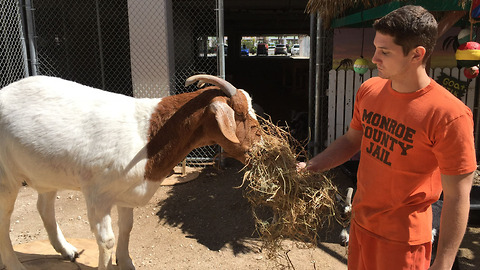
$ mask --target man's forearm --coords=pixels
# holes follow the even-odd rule
[[[446,269],[451,269],[466,229],[468,219],[469,207],[469,200],[459,198],[458,200],[444,200],[441,219],[439,240],[435,264],[441,265],[447,267]]]
[[[444,198],[442,212],[441,216],[440,231],[437,254],[434,264],[432,265],[432,269],[451,269],[461,242],[464,236],[467,225],[470,206],[470,193],[468,186],[469,182],[471,186],[471,176],[464,176],[465,178],[458,182],[464,182],[463,188],[460,187],[456,192],[448,193],[444,194]]]
[[[321,153],[311,159],[308,163],[306,168],[309,170],[322,172],[338,166],[344,163],[360,150],[361,139],[362,135],[361,131],[351,130],[349,132],[336,140],[326,149]]]

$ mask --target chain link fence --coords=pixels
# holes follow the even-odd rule
[[[117,1],[91,0],[74,1],[70,0],[2,0],[0,7],[1,24],[0,41],[1,48],[0,77],[2,87],[14,81],[32,74],[46,75],[59,77],[109,91],[139,98],[163,97],[184,92],[196,90],[194,86],[185,89],[184,82],[190,76],[200,73],[217,74],[217,54],[207,54],[209,37],[216,36],[216,0],[121,0]],[[209,146],[196,149],[187,156],[187,164],[194,166],[202,166],[212,163],[219,150],[219,146]],[[34,45],[34,51],[29,54],[25,40],[31,37]],[[31,29],[32,33],[25,34],[24,28]],[[34,63],[30,67],[34,72],[28,72],[29,63]],[[21,16],[25,13],[31,17]]]
[[[27,59],[26,55],[27,53],[25,41],[23,33],[23,29],[21,17],[21,11],[18,0],[3,0],[0,4],[0,88],[26,76],[27,76]]]
[[[175,55],[174,59],[175,71],[172,77],[174,80],[172,93],[176,94],[181,92],[186,79],[193,74],[205,73],[206,74],[217,74],[217,66],[218,60],[216,54],[207,54],[209,37],[216,36],[217,31],[216,12],[216,0],[187,1],[183,0],[181,1],[172,1],[173,38]],[[220,146],[207,146],[195,149],[188,155],[187,160],[190,164],[200,166],[211,164],[216,155],[220,152]]]

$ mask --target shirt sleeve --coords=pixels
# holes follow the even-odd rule
[[[447,175],[457,175],[469,173],[475,171],[477,167],[473,132],[473,120],[471,112],[468,112],[445,124],[445,126],[437,128],[433,150],[437,160],[441,173]]]
[[[363,84],[359,89],[355,97],[354,106],[353,116],[351,121],[350,124],[350,128],[357,130],[361,130],[363,129],[360,116],[360,102],[361,98],[363,95],[364,88],[363,86],[362,88]]]

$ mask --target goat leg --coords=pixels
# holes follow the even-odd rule
[[[13,211],[16,198],[17,197],[19,188],[17,187],[13,188],[13,187],[7,185],[1,184],[1,181],[7,181],[9,180],[0,178],[0,265],[4,264],[8,270],[27,270],[20,262],[15,254],[11,241],[9,234],[11,215]],[[0,172],[1,174],[1,167]]]
[[[130,233],[133,227],[133,208],[123,207],[117,206],[118,214],[118,223],[119,229],[118,242],[116,252],[117,264],[121,270],[134,270],[135,268],[131,259],[129,255],[129,249],[128,251]]]
[[[98,201],[92,200],[87,197],[93,193],[84,193],[86,197],[87,205],[88,216],[91,228],[96,238],[99,250],[99,257],[98,270],[103,270],[112,269],[112,253],[115,243],[115,237],[112,229],[110,212],[112,205],[105,201]]]
[[[47,192],[38,193],[37,208],[44,224],[44,226],[48,234],[50,242],[56,251],[62,254],[63,257],[73,262],[78,256],[78,252],[76,248],[65,240],[64,236],[56,221],[55,214],[54,204],[55,204],[56,191]]]

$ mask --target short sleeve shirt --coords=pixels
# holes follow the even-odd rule
[[[442,190],[440,174],[457,175],[473,172],[476,168],[475,151],[473,133],[473,118],[470,109],[457,98],[433,80],[428,86],[413,93],[399,93],[392,89],[390,80],[374,77],[365,82],[360,88],[355,98],[354,113],[350,128],[363,131],[357,187],[353,205],[353,216],[358,224],[376,235],[390,240],[412,244],[421,244],[431,240],[431,227],[432,217],[430,205],[438,199]]]

